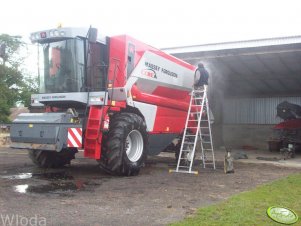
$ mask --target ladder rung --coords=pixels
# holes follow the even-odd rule
[[[188,135],[185,136],[189,137],[187,136],[192,137],[194,136],[194,137],[198,135],[196,134],[192,134]],[[186,137],[184,138],[185,139],[186,139]],[[189,138],[187,138],[187,139],[188,139]],[[187,140],[185,140],[185,141],[186,141]]]
[[[183,144],[194,144],[194,142],[190,141],[184,141]]]
[[[198,127],[203,129],[206,128],[210,128],[208,127]]]
[[[207,144],[211,144],[211,142],[203,141],[200,142]]]
[[[172,172],[185,173],[189,173],[193,174],[198,175],[198,171],[194,171],[186,170],[188,171],[180,170],[171,170],[168,172]]]

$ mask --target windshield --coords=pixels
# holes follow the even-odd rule
[[[42,45],[42,51],[40,51],[40,57],[43,59],[40,59],[40,77],[40,93],[57,93],[76,92],[80,92],[83,87],[84,79],[84,44],[82,40],[78,39],[67,39],[69,40],[58,41],[60,42],[47,43]]]

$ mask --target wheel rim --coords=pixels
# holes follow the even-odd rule
[[[143,148],[144,144],[143,142],[143,138],[141,134],[138,130],[132,130],[128,135],[126,139],[126,153],[128,158],[131,162],[135,162],[139,160],[143,153]]]

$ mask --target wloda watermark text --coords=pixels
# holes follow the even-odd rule
[[[21,215],[15,214],[0,214],[2,224],[0,224],[2,226],[45,226],[47,225],[47,221],[45,217],[40,217],[37,215],[32,216],[34,217],[26,217]]]

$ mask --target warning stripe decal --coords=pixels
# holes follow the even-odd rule
[[[68,140],[67,138],[68,147],[82,147],[82,129],[80,128],[68,128]]]

